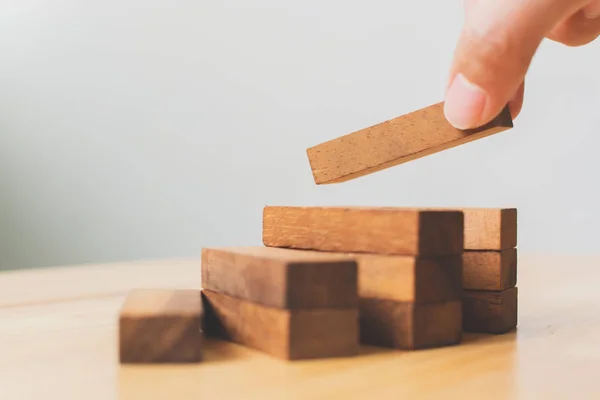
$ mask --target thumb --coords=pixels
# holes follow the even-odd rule
[[[513,97],[519,98],[524,79],[533,57],[542,41],[558,22],[582,8],[590,0],[479,0],[467,2],[465,24],[460,35],[450,73],[449,86],[446,95],[444,109],[446,117],[453,126],[460,129],[470,129],[484,125],[496,117]]]

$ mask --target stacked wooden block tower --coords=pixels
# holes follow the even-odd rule
[[[278,358],[293,360],[354,355],[358,353],[358,325],[357,267],[355,262],[349,257],[262,247],[202,249],[202,282],[204,303],[206,335],[220,337],[264,352]]]
[[[461,257],[463,246],[463,214],[455,211],[432,211],[402,208],[280,207],[268,207],[264,209],[263,226],[263,242],[267,246],[349,255],[356,260],[358,268],[359,321],[360,339],[362,343],[394,348],[411,349],[434,347],[459,343],[461,338]]]
[[[518,313],[517,264],[517,209],[471,209],[464,212],[465,220],[465,250],[463,256],[463,282],[464,290],[463,307],[464,331],[472,332],[502,334],[512,330],[517,326]]]
[[[201,287],[197,290],[136,290],[129,295],[121,312],[120,337],[121,362],[191,362],[201,360],[203,336],[214,336],[255,349],[280,359],[295,360],[358,355],[360,343],[396,349],[412,350],[457,345],[462,341],[462,332],[505,333],[516,327],[516,209],[442,209],[343,207],[266,207],[263,211],[263,246],[202,248]]]
[[[266,207],[263,212],[263,247],[207,248],[202,251],[202,287],[197,290],[136,290],[129,295],[120,313],[120,362],[193,362],[202,359],[202,336],[217,336],[264,352],[278,358],[292,360],[357,355],[360,343],[391,348],[413,350],[454,345],[461,343],[463,331],[501,334],[517,326],[516,252],[517,218],[516,209],[443,209],[343,207]],[[477,129],[463,131],[450,126],[444,115],[442,102],[309,148],[307,152],[316,185],[343,182],[512,129],[513,125],[508,105],[493,121]]]

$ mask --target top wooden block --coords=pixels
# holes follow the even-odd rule
[[[465,225],[464,242],[464,246],[465,250],[502,250],[517,247],[517,210],[514,208],[498,208],[494,209],[480,208],[473,208],[469,209],[463,209]]]
[[[351,257],[340,254],[265,247],[247,247],[203,248],[201,274],[203,288],[266,306],[287,309],[352,308],[358,307],[358,281],[357,262]]]
[[[517,208],[431,208],[431,210],[451,210],[462,211],[464,215],[464,250],[504,250],[517,247]]]
[[[442,102],[343,136],[307,149],[307,154],[316,184],[327,184],[343,182],[448,149],[513,128],[512,118],[507,106],[500,115],[483,127],[471,130],[460,130],[453,127],[446,119],[444,115]]]
[[[266,206],[263,212],[263,242],[266,246],[286,248],[338,252],[433,256],[455,254],[461,254],[463,250],[463,241],[464,218],[462,212],[452,210],[442,211],[411,208],[377,207],[281,207]]]

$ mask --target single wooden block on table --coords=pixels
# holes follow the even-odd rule
[[[218,337],[263,352],[279,359],[294,360],[354,356],[359,352],[358,308],[314,309],[303,309],[291,310],[265,306],[236,298],[219,292],[203,289],[202,293],[206,315],[204,325],[207,336]]]
[[[307,149],[307,154],[314,178],[315,184],[328,184],[342,182],[369,174],[489,136],[509,129],[514,126],[508,106],[493,120],[484,126],[471,130],[460,130],[455,128],[446,120],[443,109],[445,104],[442,102],[337,138]]]
[[[144,289],[135,289],[128,294],[119,314],[119,357],[121,363],[186,363],[202,361],[202,329],[203,309],[200,290]]]
[[[463,254],[463,285],[464,289],[474,290],[495,291],[500,291],[511,288],[516,286],[517,280],[517,248],[513,248],[499,251],[465,251]]]
[[[358,307],[357,280],[357,264],[353,258],[339,254],[255,246],[257,247],[206,248],[202,250],[202,262],[201,271],[203,288],[264,305],[274,307],[291,309],[310,308],[339,308]]]
[[[500,291],[479,291],[465,290],[463,301],[463,330],[467,332],[480,333],[500,334],[508,332],[516,328],[518,317],[518,288],[516,287]]]
[[[464,218],[462,212],[451,210],[443,211],[396,207],[320,207],[266,206],[263,212],[263,244],[272,247],[339,252],[434,256],[458,254],[463,252]]]
[[[418,304],[382,299],[360,298],[360,339],[362,343],[375,346],[409,350],[414,350],[450,346],[460,343],[462,339],[461,301],[455,301],[433,304]]]
[[[358,275],[359,297],[364,298],[384,299],[418,304],[435,303],[461,300],[463,291],[462,258],[461,254],[429,258],[414,256],[381,255],[373,254],[352,254],[358,264]]]

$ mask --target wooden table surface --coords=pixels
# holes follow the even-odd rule
[[[516,332],[502,336],[466,335],[460,346],[413,352],[407,352],[365,347],[361,356],[346,359],[318,360],[287,363],[235,344],[218,341],[208,341],[205,362],[197,365],[173,365],[119,366],[117,356],[117,314],[127,291],[137,287],[169,287],[198,288],[200,284],[200,260],[174,260],[42,269],[0,273],[0,399],[145,399],[367,399],[472,399],[600,399],[600,257],[578,257],[539,255],[520,255],[518,267],[519,309],[519,327]]]

